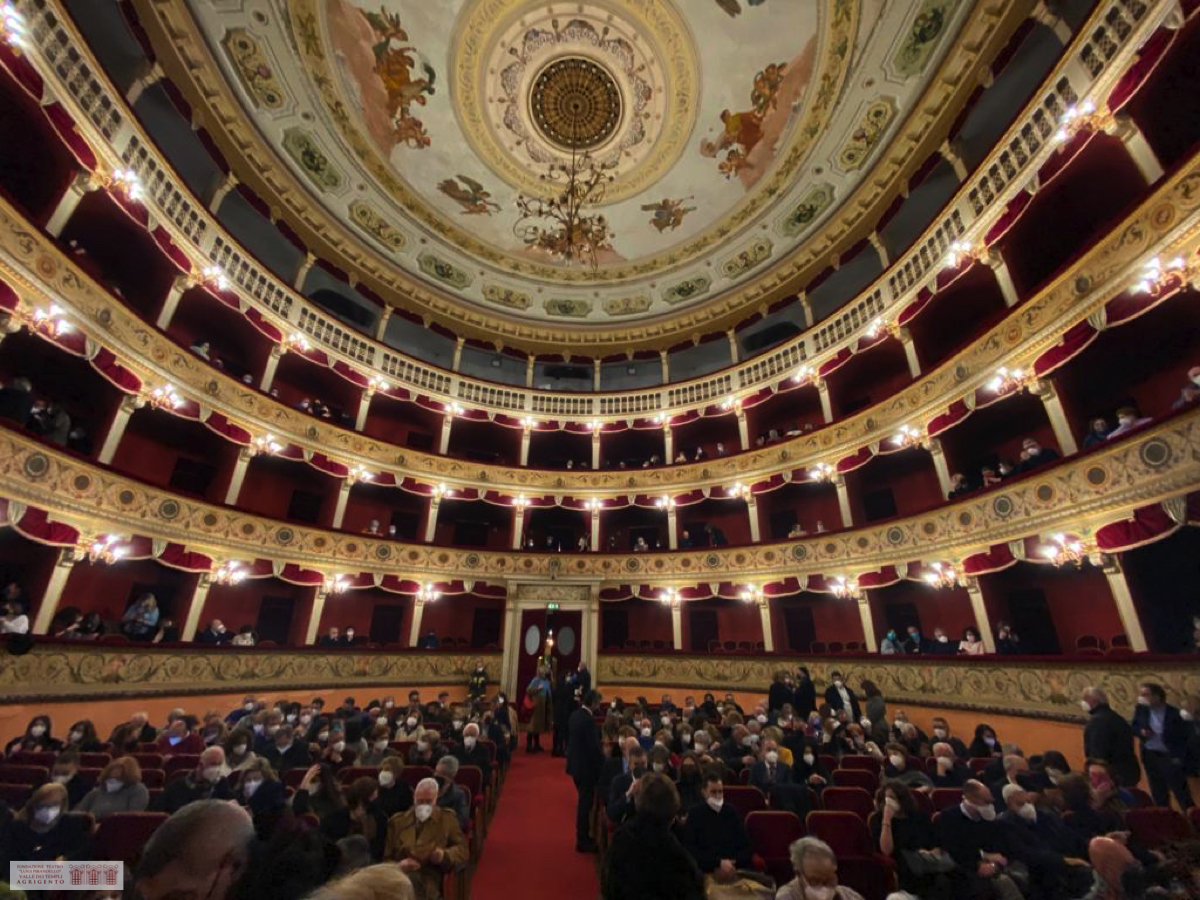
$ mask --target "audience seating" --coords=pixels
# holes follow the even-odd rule
[[[847,770],[865,770],[873,773],[877,776],[882,772],[882,765],[881,761],[870,755],[844,754],[841,760],[840,768]]]
[[[767,809],[767,801],[761,790],[756,787],[744,786],[734,786],[726,785],[724,791],[724,799],[744,818],[752,812],[761,811]]]
[[[936,811],[961,804],[962,798],[962,788],[936,788],[932,791],[931,800],[934,810]]]
[[[107,753],[80,753],[80,765],[92,768],[102,768],[108,765],[112,759],[111,755]]]
[[[818,761],[824,770],[831,772],[839,767],[838,759],[835,756],[827,754],[818,754]]]
[[[157,753],[136,752],[138,753],[129,754],[135,760],[142,769],[163,769],[164,759],[162,755]]]
[[[859,787],[845,787],[831,786],[825,788],[821,795],[822,806],[826,810],[851,812],[858,816],[865,822],[873,810],[874,806],[871,793]]]
[[[1200,806],[1192,806],[1188,812],[1188,817],[1193,830],[1200,836]]]
[[[181,771],[194,769],[199,765],[200,757],[198,754],[179,754],[181,755],[172,756],[167,759],[163,767],[167,780],[170,780],[174,773]]]
[[[754,851],[763,860],[767,874],[774,878],[780,887],[794,875],[789,854],[790,844],[805,835],[804,823],[794,813],[783,811],[755,811],[746,816],[745,823]]]
[[[1155,805],[1152,796],[1142,788],[1136,787],[1126,789],[1131,796],[1133,800],[1132,806],[1136,808],[1151,807]]]
[[[23,806],[32,793],[33,789],[32,785],[2,783],[0,786],[0,797],[12,810],[16,810]]]
[[[360,777],[370,777],[374,778],[378,776],[379,768],[374,766],[347,766],[339,771],[336,776],[338,781],[344,785],[348,785]]]
[[[167,820],[169,814],[162,812],[125,812],[110,814],[101,820],[96,830],[93,852],[96,859],[121,860],[131,868],[136,866],[142,849],[149,838],[160,825]]]
[[[1125,814],[1125,823],[1132,834],[1145,848],[1152,849],[1171,842],[1191,838],[1193,834],[1187,820],[1182,814],[1172,808],[1158,807],[1128,809]]]
[[[974,775],[978,775],[991,765],[995,760],[990,757],[975,757],[968,760],[968,765]]]
[[[281,779],[286,787],[298,788],[308,770],[304,767],[297,767],[284,772]]]
[[[142,781],[148,789],[161,788],[164,786],[166,780],[165,773],[160,769],[152,769],[144,768],[141,773],[142,775]]]
[[[838,855],[838,879],[840,884],[856,891],[866,900],[882,900],[896,887],[894,874],[886,859],[875,855],[858,857]]]
[[[930,816],[935,812],[935,806],[930,794],[924,791],[915,790],[911,792],[918,809]]]
[[[49,769],[45,766],[0,763],[0,782],[10,784],[28,785],[34,787],[40,786],[49,780]]]
[[[15,764],[35,766],[42,766],[49,768],[52,766],[57,754],[49,751],[44,752],[36,751],[19,751],[12,754],[8,758],[8,762]]]
[[[835,768],[832,773],[833,785],[844,788],[858,788],[873,794],[878,787],[879,781],[878,775],[864,769],[855,769]]]
[[[840,860],[847,856],[869,857],[873,855],[874,851],[870,833],[867,828],[866,820],[855,813],[838,810],[815,810],[808,813],[805,824],[808,833],[828,843]]]
[[[415,789],[421,779],[433,777],[433,769],[427,766],[413,765],[405,765],[400,774],[401,779]]]

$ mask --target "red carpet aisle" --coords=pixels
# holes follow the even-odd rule
[[[574,820],[576,797],[573,781],[565,774],[565,761],[545,753],[531,757],[518,750],[511,765],[472,885],[471,900],[559,900],[563,898],[594,900],[600,895],[594,855],[576,853],[574,849]]]

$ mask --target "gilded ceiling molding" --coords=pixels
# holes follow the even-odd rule
[[[999,8],[982,5],[972,11],[938,72],[865,181],[823,227],[783,262],[761,272],[754,284],[714,296],[695,309],[641,321],[636,326],[609,322],[586,329],[555,327],[553,322],[515,320],[495,310],[472,306],[402,276],[391,263],[326,214],[299,179],[269,163],[275,154],[246,119],[183,0],[134,0],[139,18],[155,45],[159,61],[193,106],[197,118],[209,129],[242,181],[288,213],[288,224],[313,248],[384,296],[391,296],[424,316],[432,315],[453,326],[457,333],[541,353],[560,352],[563,343],[601,355],[615,351],[676,343],[680,334],[728,328],[745,317],[748,306],[775,302],[815,275],[832,259],[870,232],[872,223],[893,199],[903,177],[941,144],[957,110],[975,88],[973,73],[1000,50],[1033,7],[1033,0],[1019,0]]]
[[[1200,483],[1200,409],[1140,432],[1138,437],[1081,457],[1073,457],[1035,477],[898,521],[778,543],[648,554],[546,554],[464,549],[375,540],[365,536],[305,527],[183,497],[86,463],[13,432],[0,429],[0,497],[49,511],[51,517],[85,533],[144,534],[181,544],[219,560],[264,558],[295,563],[331,574],[368,572],[417,580],[540,581],[658,584],[694,584],[711,581],[777,581],[794,575],[855,574],[913,561],[956,560],[1006,541],[1059,531],[1086,535],[1143,507],[1194,491]]]
[[[57,302],[87,334],[107,346],[151,386],[168,380],[183,394],[243,425],[375,471],[383,469],[431,483],[468,487],[480,485],[512,494],[535,491],[572,496],[605,496],[724,487],[739,481],[746,483],[845,457],[862,447],[888,440],[904,425],[922,424],[986,384],[1000,366],[1023,367],[1057,342],[1069,327],[1093,314],[1134,282],[1149,255],[1193,255],[1200,245],[1200,160],[1199,156],[1164,183],[1117,228],[1044,289],[955,356],[887,401],[812,433],[761,449],[724,458],[647,470],[588,470],[550,471],[511,466],[488,466],[395,446],[307,416],[222,373],[185,350],[99,288],[43,235],[0,198],[0,272],[29,305]]]
[[[250,693],[335,687],[355,688],[378,687],[380,694],[400,694],[412,687],[465,683],[477,659],[482,658],[492,674],[499,672],[501,655],[495,651],[416,653],[362,652],[246,651],[231,647],[208,651],[140,645],[135,648],[81,643],[73,645],[35,643],[28,655],[11,656],[0,672],[0,703],[114,699],[136,697],[223,693]]]
[[[869,660],[853,657],[792,656],[782,658],[629,655],[602,653],[597,660],[596,683],[606,697],[622,695],[621,686],[661,688],[665,691],[742,691],[765,695],[775,671],[806,665],[819,690],[830,683],[830,674],[837,669],[855,686],[868,679],[875,682],[890,705],[908,704],[1054,719],[1084,724],[1077,704],[1085,686],[1099,686],[1106,691],[1114,708],[1122,711],[1134,708],[1140,683],[1147,681],[1161,682],[1173,698],[1200,693],[1200,667],[1188,660],[1141,663],[1137,659],[1065,660],[1061,662],[1025,662],[1013,665],[989,661],[961,661],[952,657],[921,663],[905,658],[876,657]],[[634,699],[625,691],[625,701]]]

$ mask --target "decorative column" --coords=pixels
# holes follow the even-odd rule
[[[744,451],[751,449],[751,443],[746,415],[744,410],[739,406],[736,411],[737,422],[741,449]]]
[[[583,639],[581,647],[581,658],[587,665],[594,678],[598,668],[598,654],[600,639],[600,597],[601,587],[599,583],[590,585],[587,607],[583,614]]]
[[[219,210],[225,199],[236,187],[239,181],[235,174],[232,171],[225,174],[221,181],[218,182],[208,201],[208,206],[209,210],[214,217],[218,215]]]
[[[426,521],[426,525],[423,539],[425,543],[432,543],[435,537],[437,524],[438,513],[441,500],[441,495],[435,492],[430,498]]]
[[[190,642],[194,640],[208,593],[212,585],[211,576],[207,573],[202,573],[199,578],[187,604],[187,610],[180,638],[182,642]]]
[[[857,601],[864,638],[864,647],[867,652],[873,653],[878,652],[878,645],[867,591],[862,591]]]
[[[385,304],[381,312],[380,317],[376,324],[374,335],[376,341],[383,342],[393,313],[393,306]]]
[[[602,368],[601,361],[598,357],[593,360],[593,391],[600,391],[601,387],[601,378]]]
[[[144,401],[139,395],[127,395],[122,399],[101,447],[97,460],[102,466],[111,464],[132,414],[144,405]]]
[[[773,637],[769,600],[764,594],[762,598],[756,602],[760,616],[763,636],[764,651],[768,653],[774,652]]]
[[[315,255],[310,252],[302,259],[296,274],[293,279],[292,286],[295,290],[302,293],[302,289],[309,273],[316,261]]]
[[[673,433],[669,424],[664,423],[663,428],[664,452],[664,464],[672,464],[674,461],[674,450]]]
[[[1018,295],[1006,262],[997,248],[990,248],[983,259],[993,271],[1006,306],[1010,308],[1016,305],[1020,299]]]
[[[805,291],[801,291],[798,295],[798,302],[801,308],[803,318],[804,328],[809,329],[813,327],[814,319],[812,308]]]
[[[868,237],[868,241],[876,251],[882,268],[886,269],[890,263],[889,255],[887,250],[878,231],[873,231]]]
[[[59,237],[79,204],[86,195],[98,189],[101,185],[95,179],[92,173],[86,171],[77,174],[72,180],[53,211],[46,226],[47,233],[55,237]]]
[[[324,606],[329,592],[325,585],[317,586],[311,609],[306,634],[305,645],[313,645],[316,641],[319,630],[319,626]]]
[[[158,328],[165,331],[169,327],[184,292],[194,285],[192,280],[186,276],[179,274],[172,282],[159,315],[156,322]]]
[[[731,364],[737,364],[739,361],[739,350],[737,340],[737,336],[735,330],[729,329],[726,333],[729,342],[730,352],[730,360]]]
[[[853,527],[853,523],[848,493],[848,489],[843,475],[839,474],[834,477],[833,481],[837,494],[839,509],[842,521],[843,528],[849,528]]]
[[[350,478],[345,478],[340,485],[331,527],[335,530],[341,529],[342,526],[352,484]]]
[[[661,380],[664,385],[669,383],[670,379],[669,353],[665,350],[660,350],[661,376]]]
[[[996,653],[994,636],[988,614],[980,580],[974,577],[967,577],[964,581],[964,586],[968,593],[977,628],[987,653]]]
[[[54,569],[43,593],[32,628],[33,634],[47,634],[59,607],[63,591],[73,567],[78,560],[75,549],[70,547],[60,549]]]
[[[1061,452],[1063,456],[1073,455],[1079,450],[1067,420],[1056,386],[1052,380],[1045,379],[1034,382],[1031,389],[1042,401]]]
[[[465,339],[461,337],[456,338],[451,367],[452,371],[456,372],[460,371],[462,354],[465,343]]]
[[[132,108],[146,89],[166,76],[158,62],[149,63],[148,60],[142,71],[130,85],[125,94],[126,103]]]
[[[826,424],[832,424],[833,418],[831,400],[829,392],[828,384],[825,378],[814,378],[813,380],[818,390],[823,417]]]
[[[750,534],[752,542],[757,543],[761,541],[759,517],[756,498],[748,489],[745,496],[747,513],[749,518],[749,524]]]
[[[375,392],[373,388],[369,387],[364,389],[361,394],[355,421],[355,430],[359,432],[363,432],[368,415],[371,401]]]
[[[926,444],[932,458],[943,499],[948,499],[952,487],[947,463],[942,446],[936,438],[929,438]]]
[[[598,504],[590,509],[590,548],[591,552],[599,552],[601,539],[601,512],[603,508]]]
[[[960,185],[966,181],[970,175],[964,160],[955,142],[948,140],[943,142],[939,149],[939,153],[946,161],[950,163]]]
[[[534,380],[536,360],[534,356],[531,355],[527,357],[525,381],[525,386],[528,388],[532,388],[534,384]]]
[[[443,418],[439,441],[439,454],[443,455],[447,454],[450,439],[452,423],[454,417],[452,412],[448,411],[444,413]]]
[[[592,432],[592,470],[598,470],[601,466],[601,430],[598,428]]]
[[[265,393],[270,391],[280,361],[287,349],[282,345],[278,344],[273,346],[268,356],[260,384],[260,389]]]
[[[1064,19],[1059,11],[1044,0],[1040,0],[1030,15],[1033,20],[1049,28],[1061,45],[1065,46],[1069,44],[1072,38],[1072,33],[1069,25]]]
[[[502,688],[511,699],[517,695],[516,677],[519,666],[519,656],[521,649],[521,617],[520,608],[516,597],[517,585],[510,582],[506,584],[505,625],[505,635],[503,645],[500,678]],[[411,646],[416,646],[416,641],[419,631],[413,629]],[[419,615],[414,607],[414,623]]]
[[[528,465],[529,452],[531,443],[531,428],[525,426],[522,430],[520,449],[519,465],[524,467]]]
[[[1116,136],[1121,140],[1148,185],[1152,185],[1164,175],[1163,166],[1138,125],[1128,114],[1122,113],[1115,117],[1116,124],[1115,129]]]
[[[519,504],[514,507],[514,513],[513,526],[510,544],[510,549],[517,550],[521,549],[526,505]]]
[[[1131,650],[1135,652],[1148,652],[1148,647],[1140,620],[1119,557],[1106,555],[1103,558],[1103,570],[1119,614]]]
[[[683,651],[682,622],[682,603],[677,600],[671,604],[672,629],[673,633],[673,646],[676,651]]]
[[[248,469],[248,465],[254,454],[249,447],[242,447],[239,452],[232,474],[230,483],[225,494],[224,503],[231,506],[236,506],[245,477]]]
[[[915,343],[908,328],[901,327],[896,330],[896,337],[901,342],[911,376],[915,380],[921,377],[921,367]]]
[[[677,517],[676,509],[674,503],[667,505],[668,531],[668,537],[669,549],[673,551],[678,549],[678,540]]]

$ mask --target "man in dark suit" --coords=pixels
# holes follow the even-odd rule
[[[228,643],[231,638],[228,634],[227,630],[222,621],[218,619],[214,619],[210,623],[208,627],[195,636],[195,642],[199,644],[216,645],[223,645]]]
[[[303,735],[297,735],[291,726],[284,723],[274,735],[271,744],[262,754],[279,776],[292,769],[299,768],[307,769],[311,764],[311,755],[308,747],[303,740]]]
[[[1104,760],[1109,764],[1119,785],[1126,787],[1136,786],[1141,779],[1141,769],[1134,751],[1134,733],[1131,725],[1110,707],[1105,692],[1097,687],[1086,687],[1082,694],[1081,704],[1089,714],[1083,737],[1085,757]]]
[[[609,819],[613,824],[618,826],[622,824],[635,813],[636,785],[647,770],[647,753],[640,745],[631,748],[628,755],[628,769],[613,779],[606,800],[606,812]]]
[[[335,627],[331,627],[326,635],[318,639],[317,646],[322,647],[339,647],[341,644],[339,629]]]
[[[582,706],[573,712],[568,723],[567,772],[573,779],[577,790],[576,833],[576,851],[581,852],[593,852],[598,848],[589,833],[590,818],[596,787],[604,761],[600,735],[595,720],[593,710],[599,699],[595,692],[588,691],[584,696]]]
[[[840,672],[834,670],[831,674],[831,683],[825,692],[825,701],[834,713],[844,709],[850,713],[852,722],[861,720],[861,714],[858,699],[855,693],[846,686]]]
[[[1138,705],[1131,724],[1134,731],[1141,741],[1142,759],[1155,805],[1169,807],[1171,793],[1175,796],[1181,809],[1185,811],[1193,805],[1183,774],[1183,758],[1186,754],[1188,734],[1179,709],[1166,703],[1165,689],[1157,683],[1143,683],[1139,689]]]
[[[772,808],[793,812],[803,821],[810,810],[809,796],[807,787],[796,783],[790,766],[779,761],[778,745],[775,740],[769,738],[764,741],[761,758],[750,767],[749,785],[759,788],[769,800]]]
[[[972,779],[964,784],[962,804],[941,810],[935,828],[938,838],[937,844],[955,860],[962,889],[961,896],[976,897],[1015,896],[1020,893],[1015,884],[1008,885],[1002,890],[990,883],[997,879],[1007,879],[1004,870],[1010,862],[1014,844],[1006,825],[995,821],[997,815],[992,794],[982,782]]]
[[[688,812],[684,830],[684,844],[703,872],[722,884],[730,883],[738,879],[737,869],[750,868],[753,857],[753,848],[741,816],[732,806],[724,804],[724,785],[718,772],[710,771],[704,776],[702,792],[704,802],[695,806]]]

